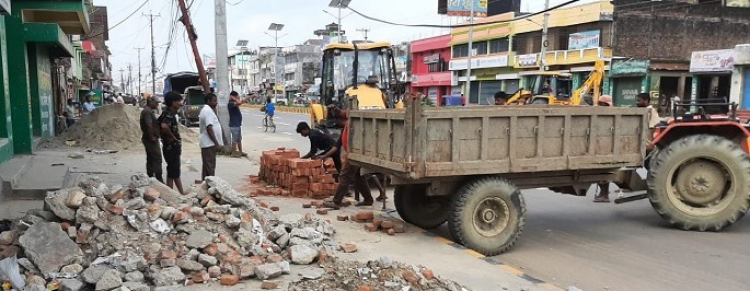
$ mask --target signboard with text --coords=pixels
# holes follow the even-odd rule
[[[587,31],[576,33],[570,34],[569,39],[569,43],[568,48],[571,50],[578,49],[582,49],[595,47],[599,47],[600,39],[600,30],[590,30],[592,31]]]
[[[537,66],[538,64],[538,55],[536,54],[527,54],[523,55],[518,55],[518,66],[525,67]]]
[[[488,11],[487,6],[489,0],[447,0],[447,15],[452,16],[469,16],[471,13],[471,9],[472,1],[474,2],[474,16],[481,17],[486,17]]]
[[[440,55],[438,54],[432,54],[434,55],[425,56],[423,61],[424,61],[425,64],[429,64],[438,63],[440,60]]]
[[[717,50],[693,52],[692,55],[690,65],[690,72],[728,72],[733,70],[734,66],[734,49],[726,49],[724,50]]]
[[[509,63],[508,60],[508,56],[496,56],[498,57],[478,58],[472,59],[472,69],[491,68],[503,67],[507,67]],[[466,70],[468,66],[468,62],[464,59],[465,60],[454,60],[450,61],[449,66],[450,71],[462,70]]]

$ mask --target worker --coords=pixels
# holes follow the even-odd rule
[[[610,191],[610,185],[609,181],[598,183],[599,193],[594,197],[594,202],[599,203],[609,203],[610,201],[609,195]],[[608,95],[602,95],[599,99],[597,104],[598,106],[611,107],[613,106],[613,100],[612,96]]]
[[[306,155],[302,156],[303,159],[307,159],[311,158],[324,160],[328,158],[332,158],[338,172],[341,172],[341,165],[340,146],[336,147],[336,141],[331,137],[327,135],[319,129],[311,129],[308,123],[304,122],[300,122],[297,127],[296,132],[302,136],[309,138],[311,147],[310,151]]]
[[[640,108],[648,108],[649,111],[648,116],[648,125],[649,129],[653,130],[660,121],[660,118],[658,112],[650,103],[651,97],[649,93],[641,93],[637,95],[636,105]]]
[[[508,96],[505,92],[501,91],[495,93],[494,98],[495,103],[494,105],[498,106],[507,105]]]

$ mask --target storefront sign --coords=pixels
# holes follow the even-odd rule
[[[0,0],[0,14],[10,14],[11,12],[11,0]]]
[[[587,31],[575,33],[569,35],[569,45],[568,47],[570,50],[581,49],[599,47],[600,45],[600,30],[593,30],[591,31]]]
[[[693,52],[692,54],[690,66],[690,72],[725,72],[732,71],[734,67],[734,49],[726,49],[724,50],[717,50]]]
[[[538,62],[538,54],[526,54],[524,55],[518,55],[518,66],[524,67],[537,66]]]
[[[424,62],[425,64],[429,64],[438,63],[440,60],[440,55],[438,54],[432,54],[434,55],[425,56],[424,58]]]
[[[476,59],[472,59],[472,69],[491,68],[504,67],[508,67],[508,56],[498,56],[496,57],[480,58]],[[466,70],[468,65],[467,60],[452,60],[449,64],[449,70],[453,71],[456,70]]]
[[[613,60],[611,66],[610,75],[611,77],[634,76],[640,76],[648,74],[649,66],[649,60],[634,60]]]
[[[568,47],[570,50],[581,49],[596,47],[599,47],[600,39],[600,30],[593,30],[591,31],[587,31],[576,33],[570,34],[569,39],[569,45]]]
[[[488,0],[451,0],[447,0],[447,15],[452,16],[469,16],[471,13],[471,2],[473,1],[475,3],[473,5],[474,15],[480,17],[486,17],[488,10]]]

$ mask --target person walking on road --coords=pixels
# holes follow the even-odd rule
[[[222,130],[221,125],[215,111],[218,104],[217,96],[213,92],[206,95],[206,106],[203,107],[199,114],[200,140],[199,144],[201,148],[202,165],[202,180],[209,176],[215,176],[216,163],[217,153],[221,150],[223,143]]]
[[[177,119],[177,115],[180,109],[183,105],[183,98],[180,94],[173,92],[168,92],[164,98],[167,108],[158,119],[160,125],[164,160],[167,164],[167,186],[171,188],[176,187],[181,194],[185,194],[181,179],[181,165],[180,160],[182,151],[181,142],[181,137],[179,131],[179,123]]]
[[[88,94],[85,98],[86,102],[83,105],[83,113],[84,115],[88,115],[89,114],[95,110],[95,106],[91,99],[91,96],[89,95]]]
[[[244,102],[239,98],[239,94],[233,90],[230,94],[230,99],[228,104],[229,118],[230,116],[229,125],[231,136],[232,146],[232,150],[231,157],[243,157],[248,155],[243,151],[242,144],[242,115],[240,107]]]
[[[300,122],[298,125],[296,130],[301,136],[309,138],[311,147],[310,151],[306,155],[302,156],[302,159],[306,159],[311,158],[324,160],[328,158],[332,158],[338,172],[341,172],[341,158],[340,154],[341,150],[341,146],[336,146],[336,141],[331,137],[327,135],[319,129],[311,129],[307,122]]]
[[[153,98],[147,101],[146,107],[141,111],[140,120],[140,125],[142,133],[142,140],[146,153],[146,170],[149,177],[153,177],[163,183],[162,170],[162,155],[159,140],[159,125],[155,111],[159,105]]]
[[[76,113],[76,109],[73,102],[73,99],[69,99],[67,100],[66,113],[66,124],[68,128],[72,126],[75,122]]]

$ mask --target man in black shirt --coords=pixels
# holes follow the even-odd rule
[[[243,102],[240,98],[238,93],[233,90],[230,94],[230,99],[228,105],[229,116],[230,116],[229,126],[231,134],[232,148],[232,152],[231,156],[238,157],[247,156],[247,154],[243,152],[242,143],[242,136],[241,132],[242,122],[242,114],[240,108]]]
[[[341,171],[340,145],[339,147],[334,139],[317,129],[311,129],[309,125],[305,122],[300,122],[297,127],[297,132],[304,137],[308,137],[310,139],[311,147],[310,152],[302,157],[304,159],[309,158],[322,159],[324,160],[330,157],[333,158],[337,171]],[[322,152],[321,155],[317,153]]]
[[[153,97],[147,100],[147,106],[142,110],[140,118],[140,125],[142,132],[142,140],[146,153],[146,166],[148,177],[154,177],[158,180],[163,183],[162,172],[162,155],[159,143],[159,123],[155,114],[155,110],[158,108],[159,104]]]
[[[177,118],[177,113],[183,105],[183,97],[179,94],[174,92],[170,92],[164,97],[167,108],[158,119],[160,125],[163,148],[162,150],[165,162],[167,163],[167,186],[171,188],[175,186],[180,193],[184,194],[183,186],[181,180],[180,162],[181,154],[181,137],[179,131],[179,124]]]

